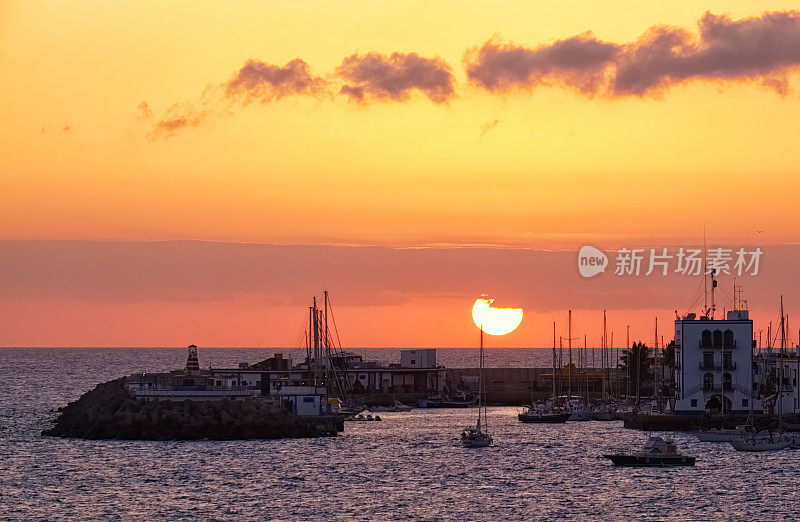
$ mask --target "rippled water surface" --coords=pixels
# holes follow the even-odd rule
[[[190,518],[232,520],[273,518],[286,519],[470,519],[605,518],[762,519],[795,518],[800,505],[795,491],[800,480],[800,450],[748,455],[735,452],[728,444],[699,443],[687,434],[675,434],[683,450],[699,457],[695,468],[656,469],[614,468],[598,455],[616,449],[637,449],[647,434],[623,429],[620,422],[587,422],[553,426],[523,425],[516,420],[516,408],[489,408],[489,423],[496,445],[483,449],[463,449],[457,440],[462,427],[474,422],[475,410],[415,410],[409,413],[385,413],[381,423],[348,423],[341,437],[325,439],[264,441],[123,442],[50,439],[38,435],[53,419],[52,409],[78,397],[97,383],[142,369],[161,370],[181,366],[184,351],[171,349],[0,349],[0,519],[131,519]],[[201,351],[201,363],[223,366],[260,359],[264,350],[220,349]],[[496,351],[496,366],[501,366],[502,355]]]

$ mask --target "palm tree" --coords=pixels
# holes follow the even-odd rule
[[[652,380],[653,374],[654,358],[649,348],[644,344],[640,342],[633,344],[630,349],[623,350],[619,367],[623,369],[631,384],[631,388],[636,390],[637,403],[638,403],[640,392],[645,391],[652,393]]]

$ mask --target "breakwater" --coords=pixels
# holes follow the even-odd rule
[[[147,401],[134,399],[125,391],[124,378],[100,384],[60,410],[53,427],[43,431],[41,435],[69,438],[141,440],[252,439],[301,438],[335,435],[344,429],[343,416],[303,417],[292,415],[268,403],[256,399],[240,401]]]
[[[715,428],[731,429],[747,423],[748,415],[718,414],[692,415],[653,415],[629,413],[624,416],[624,428],[647,431],[694,431]],[[779,423],[778,417],[774,415],[753,415],[751,421],[757,431],[783,429],[793,431],[800,431],[800,415],[784,415]]]

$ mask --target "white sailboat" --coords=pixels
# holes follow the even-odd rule
[[[480,354],[479,373],[478,408],[478,416],[476,426],[465,428],[461,435],[461,442],[464,447],[472,448],[487,447],[492,444],[492,437],[488,433],[488,422],[486,408],[486,402],[484,381],[483,374],[483,327],[481,324],[480,331]]]

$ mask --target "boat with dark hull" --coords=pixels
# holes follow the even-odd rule
[[[468,393],[460,393],[456,395],[434,395],[424,399],[419,399],[418,404],[418,408],[467,408],[475,406],[478,398]]]
[[[564,423],[571,417],[571,412],[544,411],[531,407],[527,407],[527,409],[521,413],[518,414],[519,421],[526,423],[544,423],[557,424]]]
[[[607,459],[611,460],[614,466],[633,467],[660,467],[683,466],[695,466],[696,457],[684,455],[679,452],[676,445],[673,441],[654,436],[650,437],[642,450],[637,452],[629,453],[610,454],[602,455]]]

